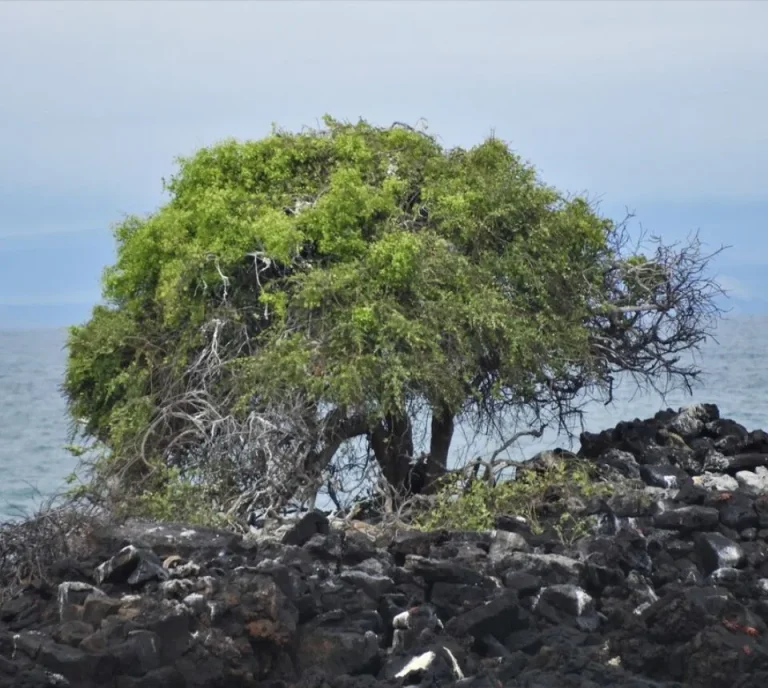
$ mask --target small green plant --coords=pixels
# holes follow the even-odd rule
[[[563,512],[556,523],[553,528],[562,544],[568,547],[572,546],[580,539],[590,534],[594,523],[594,518],[590,516],[582,517],[575,516],[569,512]]]
[[[611,492],[609,486],[596,480],[588,463],[577,459],[559,461],[540,470],[521,470],[516,478],[493,484],[483,480],[465,480],[462,473],[452,473],[445,478],[428,510],[416,517],[414,525],[423,530],[445,529],[464,530],[485,530],[493,528],[495,520],[499,515],[516,515],[525,518],[533,532],[538,534],[544,531],[546,521],[555,516],[553,529],[564,544],[570,545],[590,532],[591,524],[589,518],[572,512],[574,505],[582,505],[593,497],[606,496]]]
[[[492,527],[494,519],[494,488],[484,481],[472,481],[466,486],[462,475],[457,472],[445,476],[429,510],[416,518],[415,526],[426,531],[439,529],[481,531]]]
[[[81,461],[81,470],[85,470],[88,480],[82,483],[77,469],[64,478],[69,487],[65,494],[70,500],[86,502],[100,506],[117,518],[136,517],[156,520],[185,522],[191,525],[225,526],[228,522],[226,516],[215,509],[217,501],[210,481],[201,480],[193,475],[183,475],[179,468],[168,466],[159,460],[150,464],[146,473],[136,484],[136,488],[130,492],[115,491],[113,477],[115,465],[110,453],[100,446],[90,447],[79,445],[67,445],[66,450]]]
[[[192,525],[221,526],[225,525],[227,520],[224,514],[217,512],[213,506],[216,501],[208,485],[191,477],[183,476],[178,468],[158,464],[152,467],[155,472],[147,482],[147,486],[125,507],[131,515],[163,521],[177,521]]]

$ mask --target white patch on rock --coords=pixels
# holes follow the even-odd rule
[[[678,487],[678,480],[676,476],[667,475],[663,477],[663,481],[665,484],[666,488],[671,489]]]
[[[538,607],[542,600],[560,610],[578,617],[594,611],[594,602],[591,596],[578,586],[571,584],[561,584],[544,587],[536,597],[533,606],[534,609]]]
[[[394,629],[406,629],[410,628],[410,611],[405,611],[395,616],[392,623]]]
[[[174,579],[165,581],[160,584],[160,591],[168,598],[185,596],[191,593],[194,587],[194,583],[190,580],[186,579]]]
[[[190,561],[172,568],[170,572],[171,577],[178,578],[198,577],[200,573],[200,565]]]
[[[633,611],[634,615],[638,616],[642,615],[644,611],[650,607],[652,603],[650,602],[645,602],[641,604]]]
[[[490,561],[495,562],[501,561],[507,555],[513,552],[530,550],[530,546],[523,536],[517,533],[500,530],[494,530],[491,534],[491,543],[488,555]]]
[[[95,577],[98,584],[101,584],[106,579],[107,575],[111,572],[114,560],[121,558],[128,560],[139,555],[137,548],[132,545],[127,545],[114,556],[100,565],[96,568]]]
[[[429,651],[414,658],[399,672],[395,676],[395,678],[404,678],[414,672],[424,671],[430,667],[436,658],[436,653],[433,651]]]
[[[708,580],[715,584],[733,583],[739,581],[743,575],[741,571],[735,568],[725,566],[717,569],[709,575]]]
[[[768,473],[764,472],[756,472],[745,470],[736,473],[735,478],[739,485],[744,491],[752,496],[759,496],[768,492]]]
[[[578,615],[582,615],[593,603],[593,598],[583,590],[577,589],[575,593],[578,605]]]
[[[76,604],[71,598],[73,593],[92,594],[98,596],[106,596],[105,593],[96,587],[87,583],[76,581],[65,581],[58,586],[58,600],[59,616],[62,621],[71,620],[71,619],[64,619],[66,610],[68,604]]]
[[[454,677],[457,681],[465,678],[463,673],[454,655],[450,650],[450,649],[444,646],[443,649],[447,656],[451,665]]]
[[[218,618],[219,605],[209,602],[207,606],[209,612],[210,620],[213,621]]]
[[[718,473],[706,472],[693,478],[694,484],[708,490],[723,492],[731,492],[735,491],[740,487],[738,482],[733,476]]]
[[[183,603],[188,607],[196,611],[202,611],[206,606],[206,599],[202,594],[198,593],[191,593],[183,598]]]

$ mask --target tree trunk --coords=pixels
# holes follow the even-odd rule
[[[430,452],[427,461],[427,471],[425,492],[432,492],[437,481],[446,473],[448,456],[454,431],[454,418],[448,409],[443,409],[440,413],[433,411],[431,426]]]
[[[400,491],[404,491],[407,486],[411,460],[413,456],[413,439],[411,422],[407,415],[389,415],[385,420],[378,424],[370,435],[371,445],[376,459],[384,476],[391,486]]]

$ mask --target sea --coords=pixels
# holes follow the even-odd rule
[[[0,521],[14,520],[31,514],[43,503],[66,488],[65,478],[77,468],[77,460],[67,452],[70,425],[60,388],[66,361],[66,331],[57,329],[0,331]],[[768,429],[768,363],[766,359],[766,343],[768,339],[768,315],[728,317],[720,323],[713,339],[707,342],[696,360],[704,373],[691,395],[675,389],[664,396],[647,390],[640,390],[625,381],[615,401],[609,407],[600,402],[590,402],[584,420],[584,429],[594,432],[615,426],[619,421],[650,417],[659,410],[700,402],[717,404],[723,416],[736,420],[750,429]],[[577,449],[579,444],[550,432],[537,441],[524,440],[514,450],[513,458],[525,459],[542,449],[558,446]]]

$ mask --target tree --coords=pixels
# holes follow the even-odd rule
[[[263,505],[282,506],[298,494],[313,495],[324,481],[334,497],[351,488],[338,480],[371,470],[396,490],[412,488],[416,425],[426,423],[430,431],[420,479],[430,485],[445,472],[455,428],[460,424],[498,430],[523,419],[536,427],[580,414],[583,395],[601,389],[610,396],[614,378],[622,371],[652,385],[664,377],[689,385],[700,371],[680,356],[702,344],[717,315],[717,285],[707,277],[708,260],[696,237],[683,246],[629,247],[626,225],[605,218],[583,197],[568,197],[539,181],[534,169],[493,136],[470,150],[444,148],[425,131],[398,124],[385,128],[326,119],[322,129],[290,133],[278,130],[256,142],[227,141],[180,160],[177,174],[165,185],[170,200],[148,217],[129,217],[116,227],[117,261],[103,276],[105,302],[85,325],[71,329],[65,391],[72,416],[82,420],[82,432],[106,447],[109,455],[94,468],[94,475],[108,475],[123,496],[137,492],[142,482],[170,468],[232,513]],[[373,460],[366,468],[346,463],[344,448],[357,438]]]

